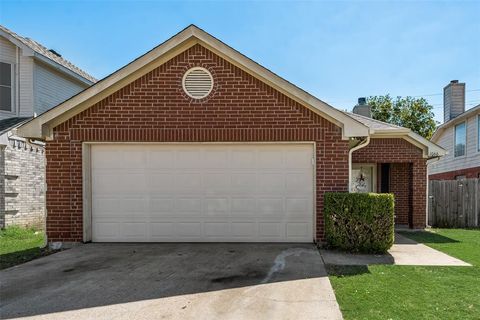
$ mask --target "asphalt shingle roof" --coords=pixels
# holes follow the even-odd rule
[[[377,120],[371,118],[356,114],[348,112],[345,112],[345,114],[358,121],[370,128],[375,129],[373,130],[384,131],[388,130],[395,131],[403,130],[407,130],[409,129],[403,127],[391,124]]]
[[[0,135],[16,127],[22,123],[30,119],[29,117],[13,117],[11,118],[0,120]]]
[[[5,32],[31,49],[37,53],[49,59],[66,68],[84,78],[94,83],[98,80],[86,72],[79,68],[69,61],[58,55],[52,52],[47,48],[42,45],[34,40],[26,37],[23,37],[10,30],[4,26],[0,25],[0,30]]]

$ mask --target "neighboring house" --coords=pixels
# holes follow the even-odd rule
[[[444,89],[444,123],[438,127],[433,136],[431,141],[441,146],[448,151],[448,154],[436,162],[429,165],[429,180],[449,180],[469,178],[480,178],[480,104],[466,111],[465,110],[465,83],[460,83],[456,80],[452,80]]]
[[[47,234],[49,242],[117,242],[209,241],[262,242],[311,242],[324,240],[323,198],[325,192],[347,192],[349,188],[361,191],[389,191],[397,193],[397,223],[419,229],[426,226],[426,161],[431,155],[443,155],[443,149],[407,129],[390,125],[362,116],[339,111],[276,75],[195,26],[191,26],[81,93],[20,127],[18,131],[23,137],[44,140],[47,144]]]
[[[93,84],[96,80],[63,58],[53,50],[49,50],[33,40],[18,35],[4,27],[0,25],[0,228],[13,224],[28,226],[43,227],[45,218],[45,165],[44,142],[26,140],[15,135],[15,128],[25,121],[43,113],[68,98],[83,90]]]

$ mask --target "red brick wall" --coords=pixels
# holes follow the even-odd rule
[[[197,44],[178,56],[54,129],[54,139],[46,145],[47,167],[47,233],[49,241],[82,241],[82,141],[142,142],[277,141],[316,141],[316,184],[317,195],[316,200],[316,236],[318,240],[323,240],[323,193],[330,191],[347,191],[348,181],[348,142],[341,139],[341,129]],[[184,72],[195,65],[207,68],[213,75],[215,84],[213,93],[208,97],[199,101],[189,98],[183,93],[181,82]]]
[[[458,170],[429,175],[429,179],[432,180],[455,180],[457,176],[464,176],[468,179],[469,178],[480,178],[480,166],[476,167]]]
[[[397,138],[384,138],[380,139],[371,139],[370,144],[366,147],[358,150],[353,153],[352,158],[353,163],[392,163],[391,170],[390,190],[395,194],[396,199],[396,223],[401,224],[408,224],[408,213],[407,209],[411,205],[412,217],[412,226],[415,228],[424,228],[426,225],[426,200],[427,181],[426,172],[426,159],[423,159],[422,150],[403,139]]]
[[[390,167],[390,182],[389,186],[390,192],[394,194],[395,198],[395,223],[401,225],[409,225],[409,213],[411,209],[411,195],[410,191],[411,187],[411,165],[408,163],[393,163]]]

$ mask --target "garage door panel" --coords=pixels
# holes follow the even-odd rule
[[[246,172],[248,173],[232,173],[230,181],[231,184],[230,191],[233,195],[245,195],[252,194],[252,195],[256,194],[257,187],[256,180],[256,173]]]
[[[253,214],[256,212],[256,200],[253,196],[249,198],[232,198],[231,201],[231,210],[234,216],[238,216],[242,213]]]
[[[99,169],[110,169],[115,168],[117,163],[112,159],[116,159],[120,157],[120,152],[122,152],[117,149],[111,148],[104,146],[102,148],[98,148],[95,146],[92,147],[92,170]]]
[[[248,169],[255,169],[256,167],[256,158],[255,151],[253,151],[247,147],[243,148],[241,148],[241,147],[236,150],[231,151],[231,160],[230,158],[231,167],[237,169],[237,170]]]
[[[193,169],[197,170],[199,168],[203,168],[202,163],[203,162],[198,160],[202,159],[201,154],[201,149],[191,150],[183,148],[179,148],[181,149],[176,152],[176,168],[181,169]]]
[[[138,241],[145,237],[146,234],[148,234],[148,224],[144,222],[124,222],[120,224],[120,234],[130,240],[134,239]]]
[[[117,222],[95,222],[93,225],[93,241],[113,241],[117,239],[119,239],[119,223]]]
[[[230,211],[230,199],[228,198],[208,198],[204,199],[205,208],[204,208],[207,215],[208,216],[212,217],[213,216],[217,216],[222,217],[227,216],[228,218],[228,214]]]
[[[305,150],[302,145],[301,147],[292,146],[290,149],[285,151],[285,168],[298,169],[309,169],[312,165],[312,155],[311,150]]]
[[[287,212],[292,213],[303,213],[309,215],[312,210],[312,203],[311,199],[307,198],[287,198],[286,201],[286,208]]]
[[[208,237],[224,237],[229,236],[231,232],[230,229],[230,224],[226,222],[206,222],[204,225],[205,231],[205,235]]]
[[[260,150],[257,154],[257,166],[258,168],[267,169],[280,169],[284,167],[284,160],[283,162],[284,155],[284,151],[282,150]]]
[[[147,169],[161,170],[165,170],[169,169],[170,170],[175,169],[176,160],[175,153],[175,149],[169,148],[165,150],[152,150],[148,152],[147,163]]]
[[[309,234],[309,231],[310,225],[306,223],[288,223],[287,226],[287,238],[303,238]]]
[[[95,197],[92,202],[92,207],[95,212],[98,212],[97,217],[105,214],[111,216],[109,215],[114,215],[117,213],[121,213],[130,214],[134,212],[142,212],[146,213],[149,212],[149,206],[146,198],[128,198],[124,197],[120,199],[116,197],[111,198],[107,198]]]
[[[228,150],[226,150],[220,146],[217,148],[213,147],[212,150],[205,150],[202,154],[201,160],[203,168],[208,169],[224,169],[229,167],[229,163]]]
[[[289,195],[297,195],[295,194],[303,195],[311,190],[311,186],[309,185],[312,179],[310,175],[302,172],[303,173],[287,173],[285,176],[286,190]]]
[[[257,193],[261,195],[276,195],[280,194],[284,191],[285,187],[285,179],[283,173],[277,172],[279,173],[262,173],[258,174],[256,183],[258,187],[257,188]]]
[[[203,194],[202,187],[202,175],[199,173],[176,173],[174,181],[174,187],[173,192],[176,194],[196,194],[200,195]]]
[[[150,234],[153,240],[154,239],[159,239],[167,237],[171,237],[175,234],[174,231],[174,224],[170,222],[151,222],[149,225],[150,230]]]
[[[262,198],[257,200],[257,211],[259,215],[272,215],[277,216],[281,213],[284,212],[284,203],[283,198]]]
[[[93,241],[239,241],[280,241],[311,242],[313,238],[313,167],[310,162],[313,152],[311,145],[260,145],[127,145],[96,145],[92,147],[92,223]]]
[[[172,198],[150,198],[150,203],[149,207],[153,217],[158,216],[162,216],[175,213],[174,212],[174,199]]]
[[[203,183],[203,192],[208,195],[211,194],[228,194],[230,191],[230,177],[227,173],[220,173],[216,172],[214,173],[206,171],[203,175],[204,178]]]
[[[97,170],[92,173],[93,177],[92,181],[96,187],[96,195],[102,196],[105,195],[141,195],[145,193],[147,189],[146,182],[146,178],[144,173],[140,173],[122,172],[120,175],[119,172],[114,172],[110,171],[99,173]]]
[[[173,193],[173,188],[175,181],[175,177],[174,173],[170,172],[151,172],[147,177],[147,185],[149,193],[160,194]]]
[[[250,237],[254,237],[257,233],[257,224],[252,222],[234,222],[231,224],[232,236],[237,237],[241,237],[245,238]]]
[[[202,199],[200,198],[177,198],[175,202],[175,212],[182,213],[191,213],[196,212],[201,213],[202,211]]]
[[[263,223],[259,223],[259,237],[262,238],[276,238],[276,239],[280,238],[285,235],[285,226],[283,223],[271,222],[261,222]]]
[[[203,225],[199,222],[181,222],[175,224],[175,233],[178,237],[182,237],[191,238],[200,237],[202,233],[201,230]]]

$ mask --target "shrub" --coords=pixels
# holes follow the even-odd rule
[[[355,193],[326,193],[324,201],[325,223],[325,229],[327,246],[353,252],[384,253],[393,245],[394,237],[394,199],[393,194]]]

